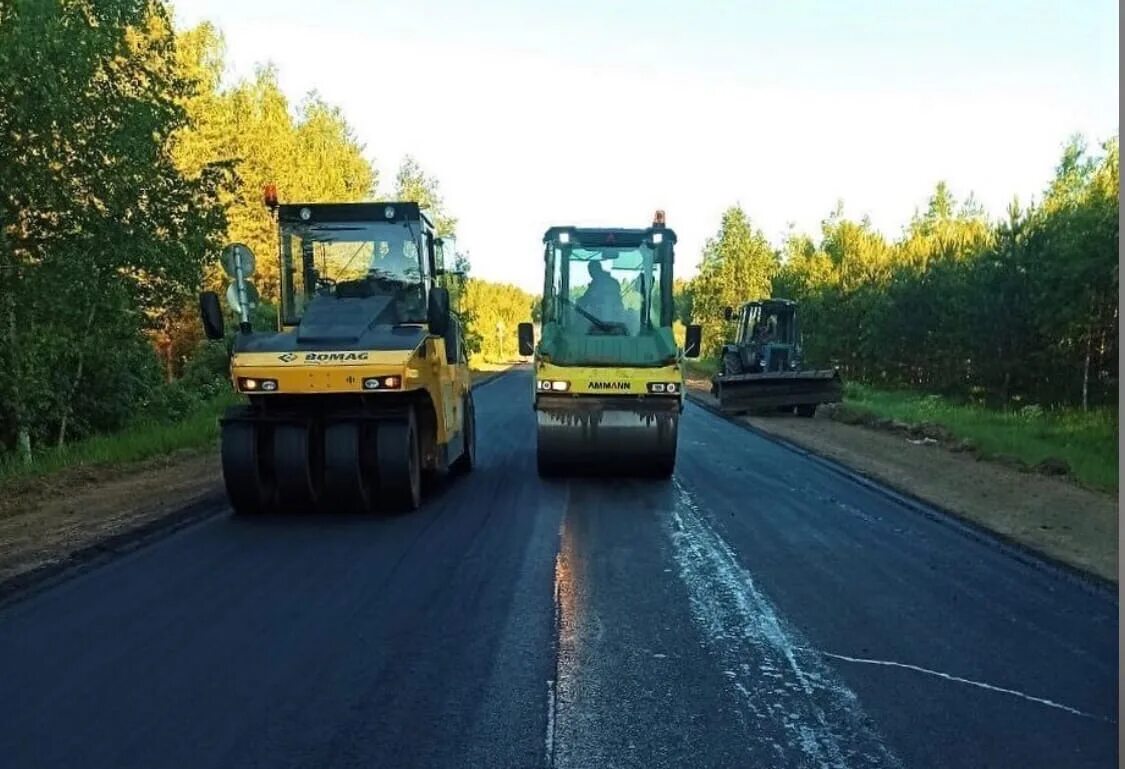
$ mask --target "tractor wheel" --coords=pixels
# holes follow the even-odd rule
[[[378,472],[380,495],[394,509],[410,511],[417,509],[421,503],[421,466],[417,425],[414,412],[410,411],[405,418],[383,421],[378,426],[376,436]]]
[[[796,407],[796,412],[799,417],[813,418],[817,409],[817,404],[803,404]]]
[[[463,443],[463,452],[453,464],[453,469],[457,472],[469,472],[474,468],[476,459],[475,410],[473,399],[471,393],[466,395],[463,407],[463,423],[462,427]]]

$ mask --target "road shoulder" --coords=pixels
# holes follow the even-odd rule
[[[727,418],[830,460],[1019,545],[1095,577],[1117,584],[1118,540],[1118,511],[1115,497],[1083,488],[1069,481],[1024,472],[965,454],[948,451],[933,443],[845,424],[826,418],[803,419],[789,416],[753,417],[723,415]],[[709,392],[707,382],[689,382],[689,398],[712,411],[718,407]]]
[[[183,526],[226,509],[217,446],[212,449],[185,451],[128,465],[111,467],[73,467],[45,476],[21,481],[4,488],[0,500],[0,602],[6,601],[71,570],[129,550]],[[474,388],[488,383],[512,369],[474,372]]]

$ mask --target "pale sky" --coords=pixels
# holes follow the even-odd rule
[[[403,154],[411,154],[440,181],[446,204],[459,221],[458,244],[472,256],[472,275],[542,290],[541,235],[552,224],[646,227],[659,207],[679,236],[677,275],[693,274],[706,238],[716,232],[723,209],[737,202],[776,245],[791,222],[812,236],[840,198],[849,217],[867,215],[887,236],[895,236],[942,178],[960,198],[971,192],[996,217],[1017,193],[1024,202],[1043,190],[1068,136],[1081,132],[1093,145],[1118,132],[1118,9],[1115,0],[850,0],[745,2],[630,0],[575,0],[571,3],[431,0],[385,3],[353,0],[177,0],[176,18],[181,27],[210,19],[225,35],[230,78],[251,74],[258,63],[273,62],[294,105],[312,88],[343,110],[379,171],[387,192]]]

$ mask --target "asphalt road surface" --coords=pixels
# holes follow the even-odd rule
[[[1111,594],[1037,566],[692,406],[684,413],[674,480],[539,480],[534,469],[534,430],[529,373],[519,370],[478,389],[479,467],[431,496],[419,513],[398,517],[295,516],[241,520],[225,512],[0,609],[0,767],[18,768],[399,767],[1110,767],[1116,765],[1117,604]]]

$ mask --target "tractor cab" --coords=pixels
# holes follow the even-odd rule
[[[410,348],[427,333],[447,338],[447,351],[457,358],[461,333],[451,308],[444,264],[446,251],[453,248],[436,235],[433,225],[415,202],[299,204],[280,205],[267,197],[267,205],[276,213],[280,275],[279,332],[253,333],[248,312],[258,301],[258,293],[249,279],[254,272],[255,258],[246,245],[233,244],[223,251],[223,266],[233,280],[227,295],[229,306],[241,315],[240,333],[234,340],[234,350],[249,352],[270,349],[281,342],[274,336],[292,337],[288,343],[296,349],[325,347],[370,349]],[[201,297],[204,326],[210,339],[224,335],[218,297],[207,291]]]
[[[287,327],[301,324],[303,318],[328,312],[340,315],[340,300],[360,300],[377,313],[366,322],[380,325],[421,324],[427,322],[428,297],[444,267],[443,243],[436,235],[432,224],[415,202],[283,205],[277,208],[281,275],[281,325]],[[363,314],[349,308],[345,314]]]
[[[738,316],[734,349],[728,348],[728,354],[738,355],[739,360],[736,367],[742,371],[784,371],[796,368],[800,365],[800,337],[796,314],[796,302],[784,299],[770,299],[746,303],[742,306]],[[728,310],[728,319],[733,319],[733,311]]]
[[[842,397],[842,382],[836,369],[809,369],[805,367],[795,301],[784,299],[769,299],[744,303],[738,311],[734,342],[725,344],[722,350],[721,368],[712,379],[712,393],[718,397],[722,410],[733,413],[767,410],[795,411],[800,416],[813,416],[819,403],[838,402]],[[724,311],[726,321],[736,321],[735,311],[728,307]]]
[[[603,365],[653,367],[677,364],[679,352],[673,333],[673,283],[675,231],[666,227],[660,212],[650,227],[641,229],[553,226],[543,234],[545,274],[540,353],[561,365]],[[690,356],[698,355],[699,329],[692,327],[684,346]],[[530,344],[520,344],[525,352],[530,352]]]
[[[651,335],[656,329],[672,326],[672,263],[675,232],[665,229],[591,229],[571,227],[553,227],[544,235],[546,272],[544,323],[555,323],[573,334],[593,336],[630,336]]]

